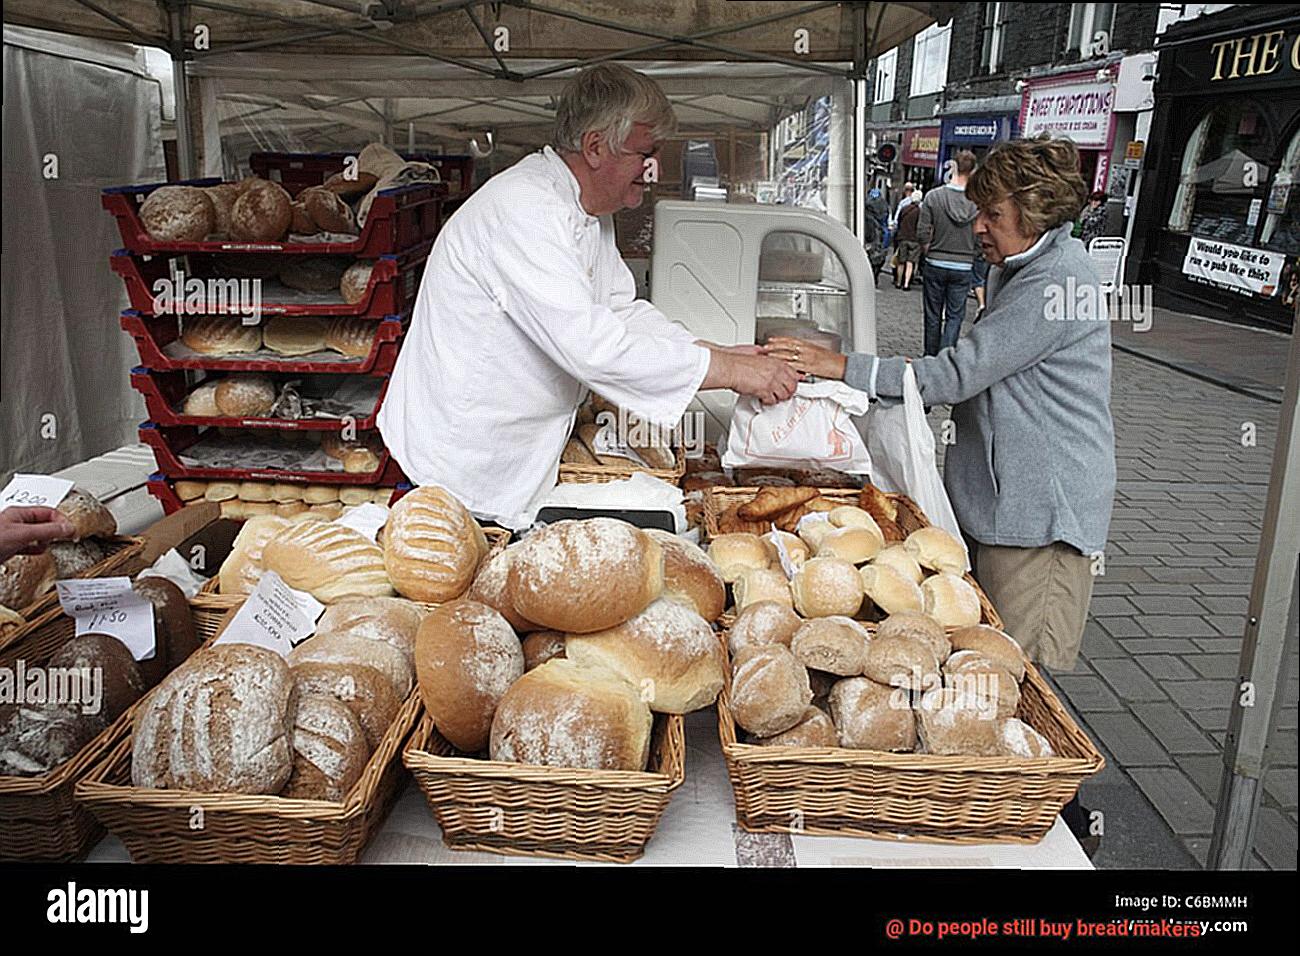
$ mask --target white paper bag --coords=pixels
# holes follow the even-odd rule
[[[903,382],[903,402],[886,406],[878,403],[873,407],[867,420],[867,444],[875,469],[872,476],[873,483],[886,491],[906,494],[919,506],[932,524],[946,530],[964,545],[960,529],[936,465],[934,437],[926,418],[914,370],[910,363],[905,368]]]
[[[802,467],[815,466],[827,467],[851,474],[872,473],[872,461],[862,437],[851,418],[866,413],[869,403],[867,394],[837,381],[822,381],[814,383],[800,383],[794,396],[785,402],[765,406],[756,398],[742,396],[737,399],[731,420],[727,446],[721,462],[728,468],[751,466]]]

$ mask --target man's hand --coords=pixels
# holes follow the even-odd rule
[[[54,508],[42,507],[9,507],[0,512],[0,562],[16,554],[40,554],[51,541],[71,539],[75,531],[65,516]]]
[[[711,350],[710,369],[700,389],[728,388],[740,394],[756,397],[766,405],[788,400],[794,393],[801,377],[786,363],[763,355],[744,352]]]

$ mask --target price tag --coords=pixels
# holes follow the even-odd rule
[[[258,587],[246,600],[214,644],[244,643],[264,647],[284,656],[314,633],[316,621],[324,611],[324,605],[307,593],[290,588],[274,571],[265,571],[259,581]]]
[[[773,524],[772,529],[767,536],[775,548],[783,571],[788,580],[792,581],[797,569],[780,535]]]
[[[96,633],[108,634],[122,642],[137,661],[151,659],[156,652],[153,605],[143,596],[133,591],[128,576],[93,579],[70,579],[56,582],[60,602],[65,612],[76,619],[75,634]]]
[[[389,517],[389,509],[373,503],[365,503],[348,509],[332,523],[342,525],[358,532],[367,537],[371,542],[375,542],[379,530],[387,521]]]
[[[42,475],[24,474],[16,474],[0,494],[0,511],[10,507],[24,507],[35,506],[56,507],[71,490],[74,484],[72,480]]]

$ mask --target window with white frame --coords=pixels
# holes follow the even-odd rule
[[[933,24],[915,37],[911,77],[910,96],[921,96],[940,92],[946,86],[951,28],[951,23],[941,27]]]
[[[877,58],[876,66],[873,104],[879,104],[890,102],[894,99],[896,78],[898,49],[896,47]]]
[[[1069,39],[1067,51],[1078,51],[1083,58],[1106,55],[1112,47],[1112,35],[1115,7],[1115,3],[1073,3],[1072,7]]]
[[[1000,2],[983,3],[984,13],[982,29],[982,37],[980,71],[987,73],[996,73],[1000,69],[1004,39],[1004,4]]]

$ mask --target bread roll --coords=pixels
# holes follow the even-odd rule
[[[767,568],[746,570],[733,586],[736,610],[743,611],[747,606],[762,601],[773,601],[793,607],[794,601],[790,585],[783,571]]]
[[[291,197],[278,183],[257,179],[245,185],[232,207],[230,217],[230,233],[232,239],[248,242],[277,242],[285,237],[292,220]]]
[[[315,517],[327,522],[332,522],[341,516],[343,511],[343,506],[341,502],[336,501],[325,503],[312,505],[308,506],[308,513]]]
[[[244,325],[240,319],[221,316],[186,316],[183,321],[182,343],[191,350],[200,354],[218,356],[254,352],[262,348],[262,327],[258,325]]]
[[[762,537],[769,556],[769,567],[776,569],[782,569],[777,544],[778,540],[784,549],[790,564],[796,569],[802,566],[811,555],[807,544],[795,534],[777,529],[766,533]]]
[[[190,186],[171,185],[159,187],[148,194],[139,208],[141,224],[152,239],[163,243],[202,242],[213,230],[216,217],[212,202],[204,189]]]
[[[17,554],[0,563],[0,605],[16,609],[27,607],[53,586],[56,579],[56,567],[53,557],[48,551],[33,555]]]
[[[208,482],[180,479],[175,482],[174,490],[181,501],[186,503],[203,498]]]
[[[45,663],[47,674],[63,669],[86,675],[96,674],[100,685],[98,714],[106,725],[111,724],[144,694],[147,687],[139,666],[124,643],[110,635],[95,633],[85,633],[71,639],[56,651]],[[79,708],[85,713],[85,704],[94,696],[86,692],[92,689],[83,685]]]
[[[329,606],[316,624],[316,637],[338,632],[362,639],[382,641],[398,651],[406,658],[409,666],[414,667],[415,637],[425,612],[415,603],[400,598],[382,597],[369,597],[343,600]]]
[[[307,663],[316,663],[363,666],[372,668],[382,674],[389,683],[399,701],[404,699],[410,693],[415,677],[413,666],[401,650],[383,641],[367,639],[341,630],[314,636],[295,647],[287,657],[291,667]]]
[[[811,748],[833,748],[839,746],[835,727],[830,718],[818,708],[809,706],[805,711],[800,721],[789,729],[770,737],[753,737],[748,742],[754,745]]]
[[[964,545],[941,527],[929,526],[912,532],[904,543],[904,547],[917,561],[923,567],[937,571],[950,573],[960,576],[966,571],[967,559]]]
[[[943,682],[945,687],[950,687],[960,692],[971,692],[990,700],[996,708],[998,716],[1004,718],[1012,717],[1019,707],[1020,697],[1019,684],[1014,676],[996,663],[977,651],[965,650],[954,652],[943,665]]]
[[[331,319],[326,327],[324,341],[325,347],[349,357],[366,358],[374,348],[378,325],[375,321],[348,316],[339,316]]]
[[[350,200],[363,196],[373,188],[379,180],[373,173],[356,171],[353,178],[348,178],[342,170],[326,179],[323,185],[324,188],[336,193],[345,199]]]
[[[271,516],[275,515],[278,507],[276,503],[268,501],[258,501],[254,502],[243,502],[245,510],[245,517],[262,516]]]
[[[344,301],[349,304],[358,304],[365,298],[370,282],[373,265],[373,260],[357,260],[345,271],[339,282],[339,291]]]
[[[1056,755],[1049,741],[1025,722],[1014,718],[1010,718],[999,722],[997,746],[999,754],[1003,756],[1030,758],[1051,757]]]
[[[831,690],[829,700],[840,746],[847,748],[894,752],[908,752],[915,748],[917,737],[915,716],[905,693],[863,677],[856,677],[838,681]]]
[[[292,518],[307,513],[310,507],[301,501],[293,501],[291,502],[281,502],[274,505],[273,515],[284,518]]]
[[[589,465],[600,464],[595,455],[591,453],[581,441],[575,438],[570,438],[566,443],[561,453],[561,463],[566,464]]]
[[[220,183],[213,186],[204,188],[203,191],[210,201],[213,208],[213,223],[210,235],[219,238],[229,238],[231,217],[234,202],[240,193],[239,187],[234,183]]]
[[[565,657],[565,635],[555,631],[536,631],[527,635],[522,642],[525,665],[525,671],[529,671],[551,659]]]
[[[361,777],[369,757],[370,750],[364,730],[354,714],[345,704],[329,696],[310,694],[300,697],[296,711],[293,735],[293,762],[290,777],[280,796],[292,799],[323,800],[341,802]]]
[[[207,484],[203,498],[208,501],[225,502],[237,498],[238,486],[235,482],[214,481]]]
[[[858,525],[837,528],[821,536],[816,549],[816,555],[820,557],[828,556],[841,558],[853,564],[859,564],[870,559],[882,549],[884,543],[883,538],[877,530]]]
[[[74,532],[71,540],[78,541],[88,537],[111,537],[117,533],[117,522],[113,515],[99,500],[89,493],[73,488],[55,507],[71,523]]]
[[[808,546],[811,552],[815,555],[824,539],[839,529],[827,520],[819,520],[809,519],[800,522],[797,528],[797,534]]]
[[[166,678],[136,711],[132,739],[132,784],[137,787],[231,793],[277,794],[288,780],[292,766],[292,740],[296,702],[293,681],[286,663],[276,652],[252,645],[232,643],[204,648]]]
[[[339,490],[337,485],[307,485],[302,487],[301,496],[302,500],[309,505],[328,503],[338,501]]]
[[[385,528],[383,560],[394,586],[401,595],[416,601],[443,602],[461,596],[470,585],[487,550],[486,538],[474,517],[450,492],[438,486],[427,485],[412,490],[393,506]]]
[[[241,521],[251,516],[249,510],[250,504],[234,499],[220,501],[220,517],[228,519]]]
[[[907,611],[920,613],[923,603],[921,590],[918,585],[894,568],[887,565],[870,564],[861,568],[860,573],[866,595],[877,607],[887,614]]]
[[[868,633],[860,624],[847,617],[834,616],[813,619],[804,623],[791,639],[790,648],[797,660],[808,668],[842,676],[855,676],[862,673],[867,653]]]
[[[733,533],[716,535],[710,543],[707,554],[726,583],[735,583],[746,570],[767,568],[770,562],[767,549],[762,539],[757,534],[743,533]]]
[[[332,697],[349,708],[362,726],[369,749],[373,750],[379,745],[403,703],[395,692],[389,679],[372,667],[351,663],[329,663],[317,661],[307,661],[295,665],[292,669],[293,680],[300,695],[322,695]]]
[[[731,688],[731,711],[734,720],[741,728],[758,737],[770,737],[790,729],[801,721],[812,699],[807,670],[783,644],[772,644],[742,652],[735,660]]]
[[[97,539],[92,538],[77,542],[54,542],[49,545],[48,551],[54,561],[56,579],[60,580],[85,576],[88,571],[107,557],[109,552]]]
[[[949,688],[939,688],[923,694],[917,709],[919,747],[923,752],[940,755],[992,756],[998,755],[1001,723],[997,716],[996,705],[986,698],[978,695]]]
[[[251,502],[267,502],[272,501],[272,487],[270,483],[255,481],[240,481],[237,494],[240,500]]]
[[[894,544],[884,548],[871,560],[873,565],[890,567],[918,586],[924,578],[924,573],[917,562],[902,544]]]
[[[289,257],[278,273],[278,278],[283,285],[299,291],[316,294],[329,293],[335,290],[348,264],[345,258],[334,256]]]
[[[682,537],[659,529],[645,529],[647,533],[662,547],[664,558],[664,595],[679,597],[689,603],[701,617],[710,622],[717,620],[726,608],[726,588],[718,569],[701,548]]]
[[[879,526],[869,513],[863,509],[852,505],[842,505],[834,508],[827,513],[832,524],[839,528],[852,527],[861,527],[879,532]]]
[[[371,474],[379,469],[381,461],[378,455],[369,448],[360,447],[348,449],[344,454],[342,460],[344,467],[344,471],[350,474]]]
[[[335,193],[322,187],[308,187],[300,192],[297,198],[302,204],[313,222],[323,231],[332,233],[355,234],[357,230],[355,217],[350,207]]]
[[[374,503],[386,507],[391,507],[393,502],[392,499],[395,489],[386,487],[373,489],[373,495],[372,499]]]
[[[782,644],[788,648],[794,635],[803,624],[803,620],[788,606],[776,601],[760,601],[748,605],[740,612],[728,633],[728,647],[732,657],[738,657],[742,651],[759,648],[771,644]]]
[[[792,583],[796,610],[806,618],[836,616],[852,617],[861,606],[864,594],[862,578],[852,563],[837,557],[815,557],[806,562],[796,575]]]
[[[318,352],[325,349],[326,320],[320,317],[306,316],[278,316],[268,320],[263,333],[263,341],[265,347],[283,355],[297,356]]]
[[[528,621],[514,609],[508,593],[508,576],[510,563],[517,548],[512,546],[499,550],[482,562],[470,586],[464,594],[466,599],[484,604],[500,613],[516,632],[536,631],[536,625]]]
[[[263,567],[274,571],[292,588],[308,591],[318,600],[327,604],[348,597],[393,595],[393,588],[385,569],[383,551],[361,533],[335,523],[323,521],[306,521],[291,526],[266,544],[263,551]]]
[[[567,636],[564,655],[571,661],[605,668],[631,683],[654,712],[684,714],[712,704],[725,683],[724,658],[721,645],[707,622],[689,606],[670,599],[660,598],[630,620],[606,631]]]
[[[268,376],[257,373],[237,372],[222,378],[217,384],[214,397],[218,410],[223,417],[242,418],[257,418],[269,416],[276,399],[277,391],[275,383]]]
[[[891,686],[923,691],[942,686],[939,660],[925,643],[901,635],[877,632],[868,642],[862,673],[878,683]]]
[[[952,649],[947,634],[937,620],[927,614],[916,612],[897,612],[888,617],[878,625],[876,635],[888,638],[898,637],[907,640],[919,642],[927,646],[938,661],[942,662],[948,657]]]
[[[525,658],[517,636],[503,617],[488,606],[470,600],[454,600],[432,611],[420,626],[416,640],[416,664],[421,698],[439,732],[460,751],[474,754],[488,746],[496,708],[511,685],[525,673]]]
[[[521,541],[509,565],[507,590],[516,611],[526,619],[545,628],[571,633],[595,633],[623,623],[641,612],[662,593],[664,560],[662,549],[656,540],[628,523],[610,518],[594,518],[585,520],[565,520],[538,528]]]
[[[250,594],[256,589],[263,570],[262,559],[265,546],[271,540],[289,527],[289,523],[279,516],[256,516],[246,521],[235,538],[230,552],[217,574],[220,594]]]
[[[924,612],[932,616],[946,627],[958,627],[974,625],[980,622],[982,611],[978,594],[972,586],[961,577],[946,572],[937,574],[925,580],[921,585]]]
[[[644,771],[649,753],[653,714],[633,686],[607,671],[556,657],[527,672],[512,684],[498,704],[490,735],[490,755],[492,760],[558,767]]]
[[[140,575],[132,585],[132,591],[148,600],[152,608],[154,622],[155,650],[153,656],[140,661],[139,668],[146,687],[153,687],[200,648],[202,641],[194,626],[190,605],[183,591],[173,581],[154,575]]]
[[[980,624],[956,629],[951,636],[951,648],[953,652],[965,650],[977,651],[997,664],[1008,672],[1018,681],[1023,680],[1025,675],[1025,656],[1020,646],[1012,637],[1001,631],[988,625]]]

